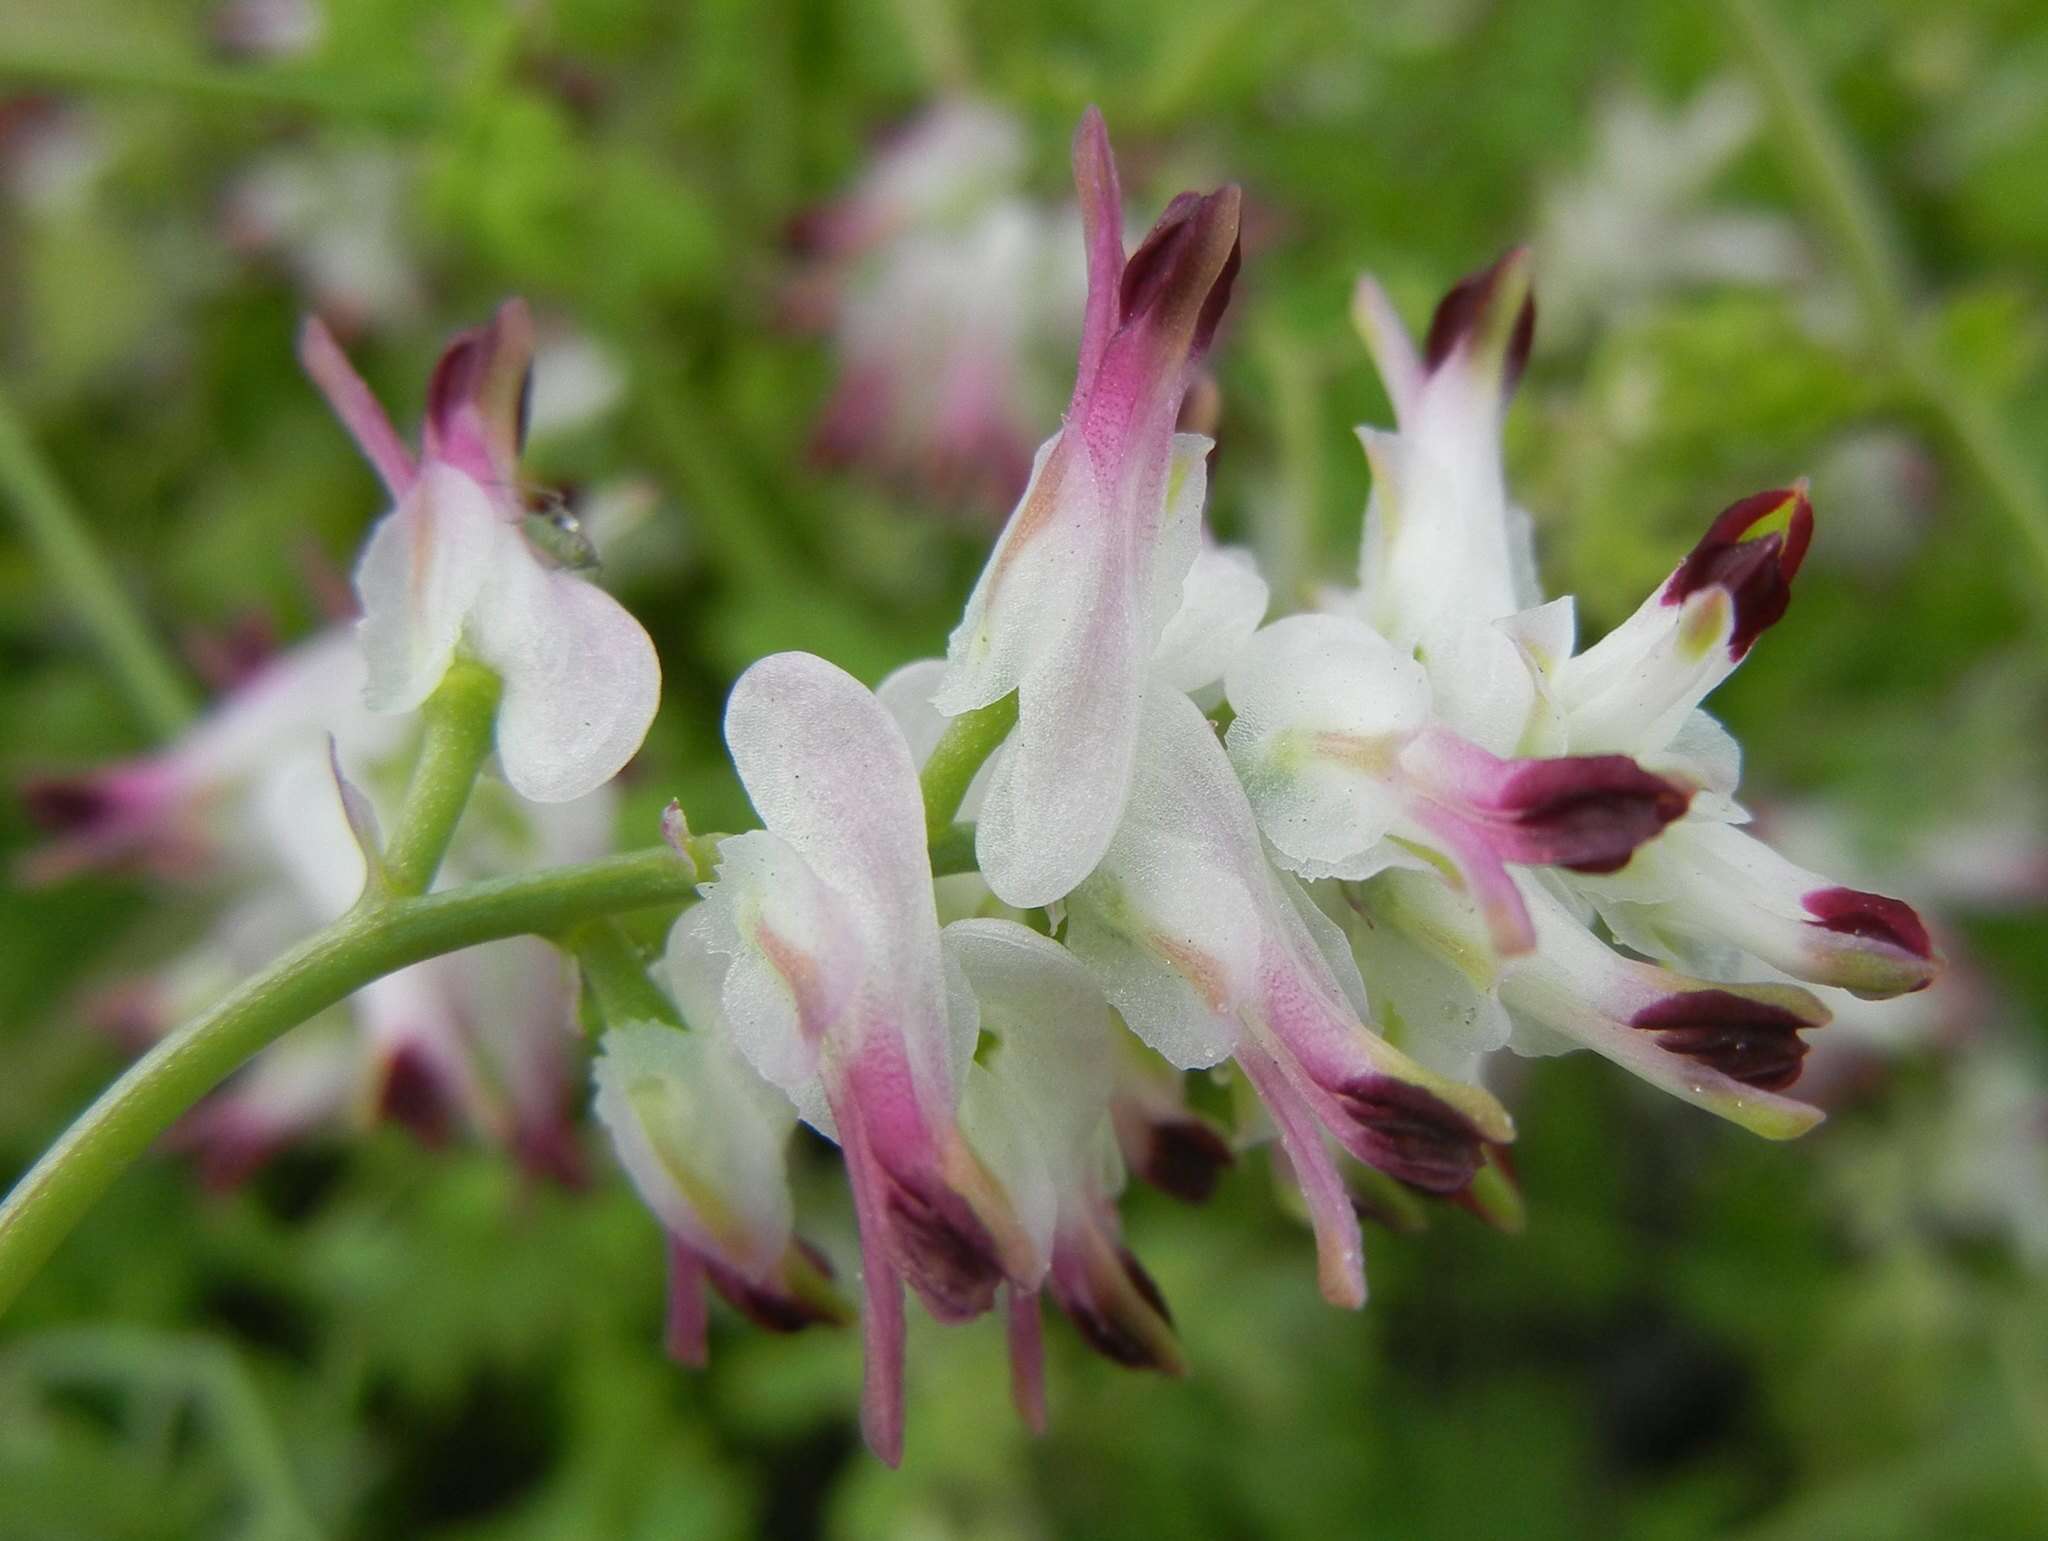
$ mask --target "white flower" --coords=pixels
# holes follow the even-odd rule
[[[458,655],[473,656],[497,672],[504,686],[495,733],[499,760],[513,789],[536,801],[570,801],[611,779],[637,751],[659,702],[659,662],[645,631],[615,600],[577,574],[550,568],[523,533],[518,461],[533,344],[532,322],[522,301],[511,301],[485,327],[458,336],[433,373],[418,466],[323,325],[310,319],[302,335],[302,360],[390,491],[397,506],[374,528],[357,567],[356,586],[364,608],[359,634],[368,662],[367,703],[378,712],[409,712],[427,700]]]
[[[980,869],[997,895],[1015,906],[1043,905],[1070,891],[1099,860],[1116,824],[1136,753],[1139,715],[1153,655],[1197,551],[1209,440],[1173,431],[1194,363],[1214,333],[1237,266],[1238,190],[1175,199],[1137,251],[1125,260],[1115,167],[1100,116],[1090,110],[1075,140],[1075,166],[1088,254],[1089,290],[1076,386],[1063,428],[1041,448],[1030,480],[949,642],[948,668],[935,705],[951,717],[1018,693],[1018,723],[995,765],[976,831]]]

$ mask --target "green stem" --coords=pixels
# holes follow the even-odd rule
[[[581,865],[490,880],[359,908],[296,947],[212,1008],[160,1041],[95,1101],[0,1203],[0,1313],[9,1306],[53,1250],[111,1183],[186,1111],[256,1052],[379,977],[434,956],[517,934],[556,935],[590,917],[691,902],[696,876],[666,845]]]
[[[682,1019],[674,1004],[649,976],[647,965],[639,950],[615,921],[607,917],[584,922],[565,935],[563,945],[574,955],[606,1028],[638,1019],[682,1027]]]
[[[973,823],[952,823],[930,837],[929,848],[931,868],[935,878],[977,871],[977,860],[975,848],[976,828]]]
[[[1807,64],[1775,18],[1755,0],[1724,0],[1724,7],[1756,80],[1781,131],[1777,142],[1789,158],[1789,167],[1827,226],[1873,326],[1887,348],[1901,344],[1906,334],[1911,286],[1905,262],[1880,200],[1832,120]]]
[[[926,813],[928,835],[935,843],[946,831],[958,813],[975,774],[1007,736],[1017,721],[1017,694],[1013,692],[998,701],[953,718],[927,760],[920,778]]]
[[[1792,40],[1758,0],[1723,0],[1723,8],[1779,127],[1778,143],[1797,184],[1819,213],[1855,287],[1876,341],[1919,407],[1936,425],[1954,454],[1967,464],[2026,544],[2044,575],[2048,577],[2048,492],[1993,404],[1935,357],[1914,326],[1914,285],[1881,202],[1832,118]]]
[[[23,531],[61,601],[91,637],[138,714],[159,738],[174,737],[192,717],[196,699],[183,675],[155,641],[95,545],[81,517],[5,400],[0,398],[0,493],[14,510]]]
[[[471,660],[456,660],[421,710],[425,738],[383,859],[383,892],[393,897],[414,897],[431,887],[483,764],[493,748],[496,713],[502,689],[496,674]]]
[[[336,118],[363,118],[407,127],[432,122],[441,106],[429,92],[296,70],[220,66],[172,57],[122,59],[26,49],[0,50],[0,84],[21,88],[100,93],[129,93],[175,97],[206,106],[290,108]]]

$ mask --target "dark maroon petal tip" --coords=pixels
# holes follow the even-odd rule
[[[1658,1047],[1695,1060],[1756,1089],[1777,1092],[1797,1082],[1809,1046],[1798,1034],[1815,1023],[1787,1007],[1718,989],[1698,989],[1670,995],[1637,1013],[1630,1026],[1658,1033]]]
[[[934,1180],[914,1187],[891,1174],[886,1203],[896,1262],[931,1314],[943,1323],[968,1320],[989,1310],[1004,1275],[994,1239],[965,1199]]]
[[[1918,959],[1932,961],[1935,955],[1932,940],[1924,923],[1912,907],[1899,899],[1842,887],[1836,887],[1810,892],[1801,899],[1816,925],[1833,932],[1878,942],[1898,949]]]
[[[1525,291],[1511,323],[1493,315],[1503,292],[1506,279],[1518,274],[1528,261],[1528,247],[1518,246],[1506,251],[1492,266],[1459,280],[1445,295],[1433,315],[1424,346],[1425,366],[1432,371],[1440,367],[1461,344],[1482,331],[1502,327],[1506,331],[1502,387],[1504,393],[1512,392],[1521,377],[1532,349],[1536,313],[1533,293]]]
[[[431,376],[427,395],[425,441],[428,454],[460,460],[474,475],[488,468],[507,478],[514,473],[510,463],[523,450],[531,399],[534,342],[531,316],[523,300],[507,300],[488,324],[459,333],[443,352]],[[483,443],[473,442],[478,431],[486,437]],[[474,413],[474,425],[465,421],[466,413]]]
[[[1676,569],[1662,594],[1664,604],[1675,605],[1708,586],[1725,588],[1733,601],[1736,621],[1728,643],[1731,658],[1740,660],[1759,636],[1782,617],[1789,605],[1791,586],[1811,542],[1814,516],[1804,485],[1756,493],[1729,506],[1714,521],[1706,535]]]
[[[1501,855],[1524,864],[1557,865],[1588,873],[1612,872],[1626,865],[1637,848],[1687,812],[1693,793],[1688,789],[1648,771],[1625,755],[1592,755],[1518,761],[1501,785],[1498,804],[1510,823]]]
[[[1157,314],[1169,329],[1186,326],[1191,356],[1198,356],[1208,345],[1224,311],[1240,264],[1239,226],[1241,195],[1237,186],[1228,185],[1207,196],[1186,192],[1175,197],[1125,264],[1118,289],[1118,319],[1121,326],[1147,314]]]
[[[455,1121],[453,1097],[442,1075],[422,1050],[408,1045],[395,1053],[387,1065],[377,1105],[380,1116],[402,1125],[425,1146],[436,1149],[448,1143]]]
[[[1156,1282],[1128,1248],[1105,1243],[1101,1256],[1082,1287],[1072,1287],[1057,1269],[1050,1280],[1056,1300],[1086,1344],[1094,1351],[1122,1367],[1178,1374],[1182,1368],[1172,1333],[1173,1317]]]
[[[1224,1170],[1233,1165],[1236,1157],[1225,1137],[1205,1121],[1194,1117],[1153,1121],[1146,1126],[1143,1159],[1138,1165],[1139,1175],[1152,1186],[1181,1201],[1192,1204],[1206,1203],[1214,1194]]]
[[[77,776],[38,776],[24,781],[19,791],[26,816],[41,830],[57,834],[77,834],[93,831],[118,815],[122,805],[113,787],[103,779],[88,774]]]
[[[1470,1119],[1427,1090],[1390,1076],[1367,1074],[1349,1083],[1335,1095],[1351,1127],[1334,1131],[1350,1154],[1392,1177],[1430,1194],[1450,1194],[1465,1188],[1484,1159],[1482,1134]]]
[[[529,1119],[514,1130],[510,1141],[512,1152],[521,1169],[532,1177],[553,1182],[568,1191],[581,1192],[590,1186],[590,1170],[573,1123],[565,1118]]]
[[[779,1289],[774,1282],[755,1283],[733,1268],[711,1257],[701,1259],[706,1276],[716,1292],[753,1325],[776,1334],[791,1334],[816,1325],[836,1325],[841,1318],[824,1303],[803,1299],[799,1294]]]

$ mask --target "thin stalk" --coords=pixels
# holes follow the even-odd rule
[[[174,57],[123,58],[31,49],[0,49],[0,83],[10,87],[92,93],[125,93],[176,98],[195,104],[233,108],[266,107],[293,109],[329,118],[356,118],[412,127],[432,121],[442,109],[431,93],[392,87],[387,82],[345,78],[299,70],[223,66]]]
[[[976,827],[971,823],[952,823],[929,838],[929,855],[933,876],[937,878],[977,871],[977,861],[975,849]]]
[[[956,817],[977,771],[1008,735],[1017,721],[1017,697],[1014,691],[998,701],[953,718],[927,760],[920,778],[930,839],[937,841]]]
[[[91,638],[138,715],[159,739],[174,737],[192,717],[197,699],[186,678],[152,635],[97,548],[81,516],[4,398],[0,398],[0,494],[14,511],[24,535],[64,605]]]
[[[606,1028],[630,1021],[652,1021],[680,1027],[683,1019],[674,1004],[650,977],[645,959],[617,922],[607,917],[585,921],[564,936],[562,944],[574,957]]]
[[[424,737],[398,819],[383,857],[383,889],[392,897],[412,897],[427,891],[438,871],[479,774],[492,749],[501,684],[494,672],[472,661],[457,660],[421,709]]]
[[[295,1027],[382,976],[434,956],[517,934],[555,935],[592,917],[691,902],[696,878],[668,847],[662,846],[578,866],[549,869],[361,907],[294,948],[207,1011],[160,1041],[97,1099],[27,1173],[0,1206],[0,1312],[4,1312],[63,1238],[120,1174],[183,1114],[250,1057]]]
[[[1914,282],[1881,201],[1829,111],[1794,43],[1759,0],[1723,0],[1723,9],[1780,130],[1776,140],[1791,175],[1817,211],[1856,290],[1878,348],[1921,410],[1936,425],[1954,455],[1967,464],[2029,549],[2043,576],[2048,578],[2048,488],[2015,441],[2001,413],[1973,385],[1947,368],[1925,343],[1915,323]]]

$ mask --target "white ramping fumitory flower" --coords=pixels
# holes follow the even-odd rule
[[[346,150],[295,148],[264,153],[238,169],[224,191],[221,219],[225,244],[252,263],[285,270],[307,302],[345,336],[413,324],[425,308],[425,283],[417,245],[405,225],[415,172],[412,157],[386,149],[355,148]]]
[[[707,1353],[703,1287],[707,1282],[753,1323],[773,1331],[793,1331],[813,1323],[845,1321],[849,1315],[829,1286],[830,1270],[820,1254],[796,1240],[784,1152],[796,1118],[787,1098],[756,1076],[719,1031],[687,1031],[651,1022],[627,1022],[608,1029],[594,1067],[596,1116],[608,1129],[619,1161],[666,1233],[671,1274],[667,1347],[677,1361],[701,1368]]]
[[[490,325],[459,335],[443,355],[431,381],[418,465],[322,323],[309,319],[300,342],[304,364],[389,490],[396,506],[373,531],[355,573],[364,614],[358,632],[368,663],[367,702],[373,711],[407,712],[424,703],[458,655],[474,656],[504,681],[495,739],[505,778],[521,795],[537,801],[569,801],[610,780],[640,746],[659,701],[659,664],[650,639],[629,612],[581,575],[552,568],[526,537],[518,468],[533,341],[532,321],[522,301],[506,302]]]
[[[39,779],[25,790],[30,809],[57,837],[27,865],[39,881],[87,870],[143,869],[156,879],[222,893],[220,912],[186,953],[122,988],[111,1015],[132,1047],[153,1041],[234,980],[269,963],[290,944],[349,910],[362,892],[368,868],[335,786],[337,769],[372,806],[397,790],[391,761],[408,739],[410,723],[365,710],[363,652],[349,632],[336,629],[290,647],[257,668],[166,749],[143,759],[79,776]],[[512,1151],[529,1170],[574,1183],[583,1161],[567,1119],[573,989],[558,954],[544,942],[518,937],[413,965],[373,981],[325,1021],[267,1051],[183,1121],[175,1142],[194,1152],[210,1185],[233,1184],[282,1147],[325,1124],[376,1113],[403,1123],[428,1144],[442,1144],[462,1123]],[[463,824],[444,868],[449,877],[494,875],[531,860],[588,861],[610,845],[614,802],[607,788],[570,803],[527,804],[500,786],[477,791],[487,814]]]
[[[1362,879],[1393,865],[1434,865],[1479,899],[1498,951],[1519,953],[1533,945],[1533,928],[1507,862],[1612,870],[1685,811],[1691,792],[1618,755],[1504,760],[1432,718],[1431,678],[1425,668],[1359,620],[1304,614],[1265,627],[1232,661],[1225,688],[1236,715],[1227,735],[1231,755],[1265,831],[1289,867],[1304,876]]]
[[[1369,1029],[1365,990],[1341,933],[1267,857],[1251,807],[1210,724],[1186,697],[1160,689],[1145,698],[1139,760],[1124,815],[1100,867],[1069,897],[1067,945],[1090,967],[1129,1026],[1170,1063],[1192,1069],[1235,1058],[1271,1114],[1317,1229],[1323,1291],[1335,1304],[1361,1305],[1366,1290],[1357,1220],[1323,1139],[1325,1132],[1354,1157],[1426,1191],[1447,1195],[1464,1189],[1484,1158],[1482,1146],[1513,1138],[1507,1114],[1484,1092],[1432,1075]]]
[[[365,762],[392,751],[405,731],[404,723],[371,714],[361,705],[365,673],[361,652],[350,635],[335,630],[281,652],[247,676],[172,744],[154,754],[87,773],[33,778],[22,790],[31,816],[56,838],[29,861],[30,876],[47,881],[80,869],[139,868],[171,878],[235,859],[241,851],[233,821],[250,786],[283,755],[318,746],[331,733],[345,771],[354,776]]]
[[[1209,441],[1174,429],[1192,371],[1220,319],[1237,267],[1239,194],[1235,187],[1175,199],[1134,254],[1125,259],[1116,171],[1101,116],[1091,109],[1077,133],[1073,154],[1088,261],[1088,294],[1076,384],[1061,430],[1040,449],[1029,485],[997,544],[949,643],[948,668],[935,705],[950,717],[1018,693],[1018,725],[996,761],[977,828],[977,854],[991,889],[1009,904],[1047,904],[1071,890],[1099,860],[1113,832],[1131,776],[1151,659],[1197,550]]]
[[[945,927],[942,944],[977,998],[981,1028],[998,1038],[990,1068],[990,1090],[1009,1104],[1042,1155],[1056,1202],[1046,1286],[1089,1346],[1121,1365],[1180,1373],[1184,1365],[1162,1295],[1123,1243],[1114,1200],[1124,1181],[1109,1108],[1119,1036],[1099,985],[1070,951],[1021,925],[1003,919],[968,919]],[[1012,1288],[1010,1338],[1018,1403],[1028,1422],[1042,1429],[1044,1413],[1036,1295]]]
[[[813,437],[813,452],[827,464],[861,463],[946,505],[969,505],[996,513],[1010,506],[1028,479],[1037,432],[1051,406],[1036,399],[1051,390],[1051,339],[1072,330],[1081,286],[1081,265],[1070,218],[1059,218],[1021,199],[1002,199],[964,228],[914,232],[898,237],[846,291],[837,308],[839,377]]]
[[[726,741],[764,829],[722,841],[718,880],[670,935],[670,973],[686,1019],[729,1035],[761,1076],[788,1093],[805,1119],[841,1144],[861,1226],[867,1367],[862,1421],[872,1448],[890,1463],[901,1457],[904,1282],[940,1321],[962,1321],[990,1309],[999,1285],[1034,1291],[1047,1269],[1053,1198],[1040,1161],[1034,1167],[1000,1101],[976,1093],[974,998],[943,964],[916,767],[903,733],[877,698],[841,670],[808,654],[778,654],[754,664],[735,686],[726,711]]]
[[[1405,1043],[1454,1026],[1423,1058],[1462,1070],[1506,1037],[1502,1006],[1514,1020],[1514,1046],[1537,1053],[1572,1038],[1711,1108],[1773,1135],[1797,1133],[1819,1115],[1778,1095],[1796,1079],[1806,1046],[1799,1033],[1827,1021],[1826,1008],[1783,976],[1884,996],[1922,987],[1939,967],[1925,929],[1906,904],[1827,883],[1735,828],[1739,749],[1698,705],[1784,612],[1813,528],[1804,486],[1760,493],[1733,504],[1637,614],[1591,648],[1575,653],[1571,601],[1539,604],[1526,556],[1524,521],[1506,499],[1499,443],[1504,407],[1534,332],[1523,254],[1514,252],[1450,291],[1419,354],[1376,286],[1361,282],[1358,316],[1400,420],[1399,436],[1364,435],[1376,475],[1357,599],[1345,607],[1384,630],[1377,648],[1330,618],[1281,623],[1345,645],[1389,679],[1419,664],[1430,701],[1451,728],[1493,752],[1560,756],[1528,766],[1620,766],[1672,793],[1635,845],[1587,862],[1553,854],[1548,870],[1462,883],[1432,896],[1405,871],[1372,878],[1361,897],[1367,913],[1394,925],[1361,943],[1378,977],[1442,993],[1456,1005],[1443,1011],[1408,1002]],[[1273,639],[1241,663],[1252,719],[1241,731],[1250,786],[1280,850],[1352,848],[1390,828],[1388,801],[1369,802],[1322,764],[1272,726],[1273,705],[1309,693],[1308,727],[1364,736],[1409,725],[1392,704],[1347,721],[1293,678],[1313,661]],[[1621,944],[1700,976],[1677,975],[1619,954],[1587,928],[1596,914]],[[1434,964],[1403,956],[1412,941],[1434,954]],[[1355,856],[1348,877],[1385,867]]]

